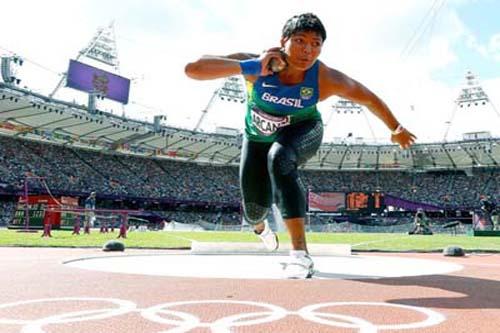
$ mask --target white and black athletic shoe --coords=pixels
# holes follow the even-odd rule
[[[259,234],[258,232],[254,230],[254,232],[261,240],[265,246],[269,251],[274,251],[278,249],[279,245],[279,243],[277,235],[269,226],[267,219],[263,221],[265,227]]]

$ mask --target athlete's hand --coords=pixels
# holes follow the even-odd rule
[[[262,68],[261,72],[261,76],[266,76],[271,75],[284,69],[288,65],[285,59],[285,55],[278,46],[264,51],[259,58],[261,62],[261,66]]]
[[[392,134],[391,137],[391,142],[399,144],[400,148],[405,149],[409,148],[415,141],[417,137],[406,129],[404,127],[401,132],[396,134]]]

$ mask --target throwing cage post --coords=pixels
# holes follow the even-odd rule
[[[72,235],[80,235],[81,225],[81,220],[80,216],[77,215],[75,218],[75,223],[74,223]]]
[[[51,232],[52,228],[52,224],[50,223],[46,223],[48,224],[44,224],[44,231],[42,235],[42,237],[52,237]]]
[[[122,219],[119,231],[119,234],[117,238],[127,238],[128,220],[128,215],[126,212],[121,215],[121,219]]]
[[[86,220],[84,223],[84,234],[90,234],[90,222]]]

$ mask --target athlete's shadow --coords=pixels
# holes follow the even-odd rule
[[[357,279],[356,281],[373,284],[378,284],[392,286],[414,286],[440,289],[465,295],[454,295],[431,298],[418,298],[398,299],[388,300],[387,302],[392,303],[425,307],[459,309],[500,309],[500,281],[489,280],[479,278],[443,275],[432,275],[428,276],[403,277],[399,278],[386,278],[374,280],[368,279]]]

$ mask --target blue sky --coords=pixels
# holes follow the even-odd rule
[[[487,24],[490,22],[492,23],[498,20],[498,14],[500,10],[500,2],[493,0],[483,0],[481,1],[472,1],[466,2],[458,7],[460,16],[466,25],[469,26],[473,33],[477,34],[481,42],[487,42],[490,36],[498,33],[498,26],[491,24]]]
[[[464,69],[472,69],[483,79],[497,78],[500,73],[500,39],[499,35],[500,27],[498,13],[500,13],[500,2],[491,0],[483,0],[481,1],[470,1],[457,6],[457,11],[460,18],[470,31],[471,35],[475,37],[476,47],[481,46],[485,48],[486,54],[479,53],[477,49],[462,41],[454,45],[454,49],[459,57],[458,61],[450,64],[439,70],[434,77],[438,78],[442,78],[452,83],[453,77],[459,76],[463,74]],[[493,36],[497,36],[498,40],[496,49],[495,51],[491,45]]]
[[[362,82],[379,95],[391,108],[398,119],[424,142],[441,140],[454,106],[453,102],[460,92],[466,69],[478,74],[484,88],[500,110],[500,64],[500,1],[488,0],[364,0],[340,1],[300,0],[254,1],[214,0],[96,1],[19,0],[2,4],[3,15],[0,39],[0,55],[15,52],[28,60],[19,73],[25,86],[47,95],[55,86],[60,76],[67,68],[69,59],[74,58],[88,43],[99,26],[106,26],[114,19],[122,74],[133,79],[129,104],[124,109],[127,116],[150,120],[156,114],[165,114],[169,125],[193,128],[214,91],[221,85],[221,81],[201,82],[188,79],[183,72],[184,65],[204,54],[226,54],[238,51],[256,52],[278,45],[282,24],[293,14],[310,11],[317,14],[325,24],[328,34],[320,59],[328,65],[343,71]],[[332,114],[332,106],[337,101],[333,98],[319,105],[325,122],[328,118],[325,141],[345,138],[348,133],[371,140],[388,141],[388,132],[381,122],[369,113],[358,115]],[[455,119],[449,139],[460,138],[462,132],[487,130],[500,137],[500,117],[491,110],[480,110],[471,119],[464,110],[464,117]],[[242,129],[245,109],[241,105],[217,101],[210,110],[202,126],[205,131],[212,131],[217,125]],[[64,87],[55,97],[85,103],[87,96]],[[122,106],[109,102],[100,102],[101,109],[122,113]],[[415,33],[419,37],[410,54],[401,55]],[[423,21],[427,23],[422,30],[417,29]]]

